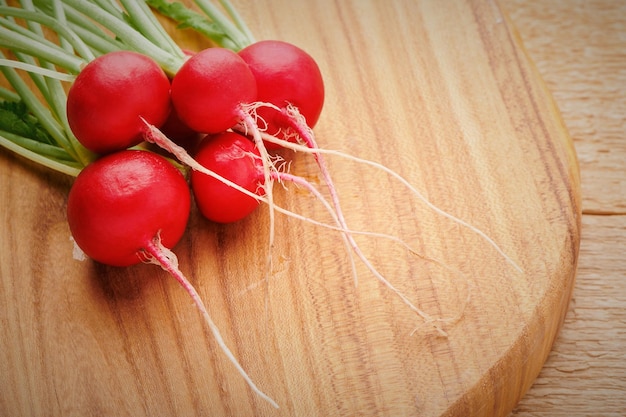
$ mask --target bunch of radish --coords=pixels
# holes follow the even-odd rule
[[[18,59],[0,59],[3,74],[17,94],[2,93],[3,101],[24,103],[50,138],[47,143],[0,129],[0,143],[24,156],[76,177],[68,197],[67,218],[74,241],[84,254],[96,261],[115,266],[127,266],[141,262],[156,263],[178,280],[195,302],[220,347],[255,392],[277,408],[277,404],[254,384],[225,344],[196,291],[181,272],[172,249],[184,234],[193,201],[208,220],[221,223],[237,222],[250,214],[263,202],[270,208],[270,238],[268,259],[270,263],[275,211],[339,231],[348,250],[362,260],[373,274],[427,321],[433,321],[391,285],[364,256],[352,236],[358,232],[349,229],[323,155],[333,154],[377,168],[397,179],[432,209],[477,232],[517,267],[483,232],[433,206],[403,178],[380,164],[318,147],[313,130],[324,105],[324,85],[320,69],[312,57],[297,46],[279,40],[254,41],[232,6],[228,9],[234,25],[205,0],[197,2],[208,17],[223,30],[213,37],[219,44],[195,53],[183,52],[162,28],[145,2],[121,1],[125,8],[103,7],[104,2],[68,0],[54,1],[24,2],[24,8],[0,7],[5,26],[16,25],[13,17],[27,19],[29,30],[42,38],[22,36],[19,28],[7,35],[0,31],[0,45],[13,50]],[[328,225],[278,206],[273,201],[273,183],[290,181],[312,193],[325,206],[335,223]],[[284,148],[311,153],[327,186],[328,199],[308,181],[277,168],[271,152]],[[28,70],[46,101],[43,105],[16,74],[16,68]],[[58,47],[44,41],[40,25],[49,26],[63,40]],[[117,37],[108,36],[102,29],[78,24],[82,16],[93,16]],[[147,2],[173,17],[180,16],[168,8],[167,3],[155,0]],[[403,241],[388,235],[368,233],[375,237],[391,239],[408,247]],[[169,152],[156,152],[145,146],[148,141]],[[39,62],[29,57],[29,53],[40,58]],[[70,81],[69,90],[60,84]]]
[[[297,122],[284,114],[289,105],[302,102],[311,119],[317,119],[321,111],[324,91],[320,71],[310,56],[290,43],[268,41],[253,44],[238,54],[228,49],[216,47],[206,49],[188,58],[170,81],[160,66],[148,56],[125,50],[110,52],[96,58],[83,68],[69,90],[67,100],[68,123],[77,140],[90,151],[104,156],[87,166],[77,177],[68,197],[67,214],[71,231],[76,243],[89,258],[109,265],[126,266],[145,261],[155,262],[175,276],[188,291],[210,324],[206,309],[194,290],[177,267],[174,255],[170,250],[182,236],[189,214],[191,198],[188,185],[181,173],[163,157],[151,152],[128,149],[146,140],[159,144],[192,168],[191,187],[201,213],[209,220],[225,223],[241,220],[257,208],[260,196],[271,196],[271,184],[274,179],[292,180],[302,184],[306,181],[280,172],[272,167],[255,121],[262,120],[264,130],[284,131]],[[192,132],[203,136],[196,148],[195,158],[159,130],[173,113]],[[258,90],[269,92],[260,108],[268,116],[252,115],[251,106],[259,102]],[[293,75],[308,88],[291,89]],[[287,56],[291,69],[272,65],[271,59],[284,63]],[[252,138],[245,136],[244,131],[251,132]],[[309,95],[315,102],[311,106]]]
[[[273,205],[272,186],[274,181],[292,181],[307,188],[326,203],[321,194],[305,180],[276,169],[265,146],[276,149],[276,144],[261,140],[262,134],[277,140],[294,139],[298,130],[306,133],[305,141],[312,143],[310,129],[318,119],[323,105],[324,87],[320,71],[313,59],[300,48],[281,41],[252,42],[239,52],[221,47],[212,47],[194,54],[162,54],[120,20],[114,28],[127,43],[113,44],[110,50],[98,52],[85,48],[81,38],[59,26],[38,11],[4,8],[5,14],[47,24],[74,41],[73,49],[82,53],[65,55],[57,50],[55,63],[76,76],[53,73],[54,67],[42,65],[34,69],[31,61],[4,63],[3,73],[13,75],[11,67],[27,69],[36,77],[50,77],[49,84],[54,85],[55,80],[72,81],[67,96],[47,104],[61,122],[60,129],[71,146],[62,149],[69,154],[55,161],[51,152],[43,162],[50,167],[77,176],[68,196],[67,217],[73,239],[82,252],[95,261],[121,267],[143,262],[156,263],[171,273],[188,292],[198,307],[220,346],[254,391],[276,406],[275,402],[255,386],[225,344],[198,294],[178,268],[176,257],[171,250],[183,236],[193,200],[208,220],[224,223],[238,221],[253,212],[262,201],[287,214],[299,216]],[[155,142],[194,170],[188,183],[180,167],[164,156],[141,147],[143,141]],[[34,105],[30,92],[13,79],[12,85],[32,106],[31,111],[50,127],[56,124]],[[95,12],[94,5],[87,2],[68,2],[75,10],[85,13]],[[183,127],[184,136],[171,129],[172,121]],[[22,156],[31,156],[26,149],[20,149]],[[336,228],[347,231],[339,220]],[[194,150],[192,157],[185,148]]]

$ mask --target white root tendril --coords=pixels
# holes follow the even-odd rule
[[[432,203],[418,190],[399,174],[392,170],[377,162],[354,156],[341,151],[328,149],[316,148],[311,148],[308,146],[290,142],[262,132],[262,137],[264,141],[280,145],[291,150],[316,155],[330,155],[339,157],[359,163],[371,166],[381,170],[399,181],[404,185],[421,201],[432,210],[441,216],[445,217],[477,234],[482,238],[491,246],[519,273],[523,273],[523,269],[508,255],[502,250],[496,242],[482,231],[463,220],[439,208]]]
[[[272,269],[272,254],[275,238],[275,214],[273,192],[273,188],[274,178],[272,174],[276,169],[263,143],[260,132],[255,120],[248,112],[242,108],[239,115],[247,131],[252,133],[253,139],[261,158],[264,178],[263,185],[269,209],[269,213],[270,217],[268,250],[266,270],[269,275]],[[251,107],[249,111],[253,109]]]
[[[176,255],[162,244],[159,233],[146,246],[140,254],[141,259],[145,262],[158,265],[175,278],[190,296],[196,306],[200,311],[216,342],[226,356],[246,382],[252,391],[268,402],[275,408],[279,408],[278,404],[266,394],[259,389],[242,367],[226,344],[217,326],[213,321],[208,312],[201,298],[193,286],[178,268],[178,261]]]
[[[37,74],[41,75],[45,77],[51,78],[66,82],[75,82],[76,76],[72,74],[65,73],[54,70],[44,68],[37,65],[34,65],[23,62],[17,61],[10,59],[0,59],[0,67],[4,67],[18,69]]]
[[[160,236],[160,230],[157,236],[153,240],[154,244],[164,258],[168,261],[167,265],[174,268],[178,268],[179,262],[177,257],[175,253],[171,250],[163,245]],[[159,266],[166,271],[169,271],[167,267],[162,264],[157,258],[148,252],[141,252],[140,255],[142,262],[149,264],[153,264]]]
[[[291,176],[288,179],[293,182],[304,187],[319,200],[323,203],[340,229],[349,255],[354,277],[355,286],[359,284],[352,252],[361,260],[372,274],[384,285],[397,295],[409,308],[415,312],[427,323],[431,323],[440,334],[447,336],[446,332],[434,323],[440,320],[434,319],[417,307],[400,291],[380,273],[363,253],[354,238],[343,215],[337,193],[331,175],[321,154],[313,153],[331,198],[332,207],[328,204],[323,196],[311,185],[305,180],[299,177]],[[303,143],[309,148],[314,150],[318,148],[313,131],[307,124],[305,119],[295,106],[288,105],[286,109],[280,110],[291,124],[289,128],[298,140]],[[255,142],[260,143],[264,149],[263,138],[269,136],[263,132],[256,131],[260,138],[255,138]],[[256,109],[264,103],[255,103]],[[284,173],[281,178],[287,179]]]
[[[339,207],[338,197],[336,191],[332,185],[332,181],[320,154],[327,152],[318,148],[311,136],[304,139],[308,141],[306,146],[284,141],[262,132],[253,125],[254,120],[251,116],[242,114],[242,119],[246,127],[246,131],[251,130],[259,149],[264,166],[265,183],[264,188],[266,195],[261,196],[242,187],[204,167],[192,158],[185,149],[175,144],[158,129],[144,120],[145,126],[144,138],[149,142],[154,143],[173,154],[181,162],[193,169],[210,176],[259,201],[268,204],[270,216],[270,232],[267,265],[267,271],[271,272],[272,259],[271,255],[274,241],[274,213],[278,212],[306,222],[340,232],[347,248],[355,282],[357,283],[356,267],[353,257],[353,252],[379,281],[397,295],[408,307],[419,315],[425,322],[433,325],[437,332],[446,337],[446,332],[434,323],[450,321],[447,319],[435,319],[417,307],[400,291],[391,284],[373,265],[362,252],[354,239],[354,235],[362,235],[389,239],[400,244],[412,253],[419,254],[407,244],[397,237],[380,233],[362,232],[349,229]],[[304,150],[314,155],[320,167],[324,167],[323,174],[331,196],[332,207],[315,187],[303,178],[290,175],[277,169],[264,146],[263,141],[278,143],[289,149]],[[271,191],[274,180],[288,180],[304,187],[321,202],[331,215],[336,225],[327,224],[285,209],[275,204]],[[305,135],[304,131],[300,130],[300,136]],[[426,260],[433,260],[426,257],[421,257]]]

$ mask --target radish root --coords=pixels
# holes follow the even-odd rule
[[[292,212],[274,204],[272,194],[267,197],[260,196],[207,169],[190,156],[185,149],[175,144],[157,128],[144,120],[145,128],[144,137],[149,142],[154,143],[173,154],[178,160],[193,169],[217,179],[243,193],[269,205],[271,214],[276,211],[307,222],[341,232],[348,246],[353,251],[347,251],[350,257],[356,284],[356,269],[351,253],[353,252],[376,278],[399,297],[403,303],[416,313],[427,323],[432,324],[437,332],[443,336],[448,334],[440,327],[433,323],[450,321],[447,319],[435,319],[416,306],[400,291],[378,271],[360,249],[353,236],[359,234],[390,239],[399,243],[414,254],[419,254],[399,238],[379,233],[353,231],[349,229],[339,207],[339,201],[327,169],[325,175],[333,200],[333,207],[329,204],[321,193],[311,184],[303,178],[278,171],[273,164],[263,144],[263,140],[271,140],[293,149],[304,149],[319,156],[324,152],[318,148],[312,149],[308,147],[287,142],[261,132],[256,125],[251,125],[254,121],[254,116],[246,116],[243,121],[256,137],[255,141],[265,150],[265,157],[261,156],[264,160],[264,167],[265,177],[269,179],[269,184],[273,184],[273,180],[289,181],[305,188],[324,205],[337,225],[333,226]],[[270,251],[268,255],[268,267],[271,267],[271,250],[273,246],[273,232],[270,236]],[[272,220],[270,228],[274,229],[274,224]],[[311,137],[309,142],[316,146]],[[320,156],[321,165],[325,166]]]
[[[210,316],[201,298],[193,286],[178,268],[178,261],[176,255],[169,249],[163,246],[158,233],[154,239],[146,244],[146,246],[140,256],[144,262],[156,264],[160,266],[174,277],[191,297],[194,303],[201,313],[213,336],[218,345],[239,373],[244,379],[252,390],[252,391],[271,404],[274,408],[279,408],[278,404],[266,394],[259,389],[242,367],[224,341],[218,328]]]
[[[262,140],[272,143],[280,145],[285,148],[306,153],[312,154],[317,161],[321,161],[324,168],[320,167],[323,176],[326,170],[325,165],[320,157],[324,154],[336,156],[359,163],[371,166],[384,172],[399,181],[405,186],[421,201],[428,207],[435,212],[440,215],[447,218],[460,225],[467,228],[481,237],[491,246],[519,273],[523,273],[523,269],[508,255],[504,252],[494,240],[485,233],[476,227],[457,217],[439,208],[431,202],[407,180],[399,174],[383,165],[377,162],[365,159],[336,150],[324,149],[317,147],[314,140],[312,130],[307,127],[303,128],[297,124],[301,123],[296,117],[294,120],[294,129],[298,129],[298,135],[305,144],[303,145],[284,140],[262,132]],[[292,109],[288,112],[297,112],[297,109]],[[310,138],[305,136],[310,134]]]
[[[263,185],[269,209],[269,235],[268,250],[266,268],[268,275],[271,274],[272,266],[272,258],[275,236],[275,214],[273,192],[274,177],[272,173],[277,171],[264,145],[258,128],[256,122],[248,112],[241,108],[239,116],[243,122],[244,127],[247,131],[252,133],[253,138],[260,155],[263,167],[263,172],[264,178]]]

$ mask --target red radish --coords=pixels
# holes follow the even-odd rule
[[[262,184],[264,179],[263,165],[258,151],[252,142],[242,135],[232,132],[227,132],[214,136],[207,136],[200,145],[195,157],[196,161],[215,173],[252,192],[263,194]],[[228,223],[240,220],[248,215],[258,207],[259,201],[213,177],[208,176],[198,171],[193,171],[191,175],[191,183],[196,202],[202,214],[210,220],[221,223]]]
[[[253,391],[277,408],[276,402],[259,390],[243,369],[225,343],[196,290],[178,268],[176,257],[170,249],[179,241],[185,229],[190,211],[191,197],[189,188],[183,175],[163,157],[148,151],[126,150],[111,154],[95,161],[81,171],[70,191],[67,204],[68,221],[75,243],[92,259],[113,266],[126,266],[142,262],[156,263],[171,274],[188,293],[201,313],[219,346]]]
[[[241,121],[242,105],[255,101],[257,92],[255,79],[247,64],[233,51],[223,48],[209,48],[199,52],[188,59],[182,66],[173,78],[171,88],[171,97],[174,108],[183,122],[193,130],[203,133],[219,133],[232,127]]]
[[[194,153],[194,150],[199,143],[203,136],[192,129],[183,122],[178,115],[174,108],[172,111],[160,129],[165,135],[177,144],[187,149],[190,153]]]
[[[269,40],[255,43],[241,50],[239,54],[250,68],[257,82],[257,100],[262,103],[268,103],[272,106],[259,106],[256,111],[265,124],[264,133],[283,139],[292,140],[299,139],[312,149],[318,149],[312,129],[320,116],[324,101],[324,83],[319,67],[313,58],[301,48],[283,41]],[[340,227],[349,230],[341,209],[337,192],[323,157],[320,153],[312,153],[327,185]],[[263,145],[269,149],[279,148],[274,142],[266,141]],[[359,253],[358,247],[351,236],[346,236],[353,248]]]
[[[239,54],[249,66],[257,82],[257,101],[270,103],[281,109],[285,109],[289,106],[296,107],[310,128],[314,127],[318,120],[322,110],[325,95],[322,75],[316,62],[310,55],[300,48],[290,43],[274,40],[267,40],[257,42],[241,50]],[[292,126],[284,114],[268,107],[262,107],[257,110],[258,114],[267,125],[267,133],[283,138],[286,129]],[[267,144],[268,147],[274,148],[274,146]]]
[[[172,80],[171,95],[173,105],[182,121],[194,130],[204,133],[219,133],[240,125],[247,133],[251,133],[257,146],[263,166],[263,180],[264,190],[270,209],[270,230],[269,241],[272,248],[274,237],[274,209],[271,172],[272,162],[262,142],[259,130],[248,108],[255,103],[257,95],[257,87],[255,78],[247,64],[236,52],[223,48],[208,48],[189,58],[181,67]],[[155,139],[159,140],[158,135],[154,135]],[[196,165],[195,160],[191,164]]]
[[[76,137],[87,149],[100,154],[125,149],[141,142],[142,123],[140,117],[159,127],[167,119],[170,109],[170,83],[165,73],[155,61],[144,55],[130,51],[115,51],[103,55],[93,60],[79,73],[69,91],[67,99],[67,115],[70,128]]]
[[[162,156],[146,151],[127,150],[108,155],[94,162],[81,171],[70,191],[67,206],[67,217],[72,234],[79,247],[92,259],[112,266],[128,266],[142,261],[144,252],[155,237],[159,235],[162,245],[170,249],[178,242],[185,230],[190,210],[191,198],[188,185],[182,174]]]

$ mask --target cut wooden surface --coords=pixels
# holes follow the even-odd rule
[[[279,216],[271,280],[264,282],[268,214],[263,208],[246,221],[230,226],[215,226],[192,214],[187,235],[175,249],[182,269],[200,292],[225,339],[255,382],[282,406],[276,411],[252,393],[209,336],[188,297],[166,273],[151,265],[120,269],[74,260],[63,208],[70,181],[0,151],[0,243],[0,387],[0,415],[192,415],[343,416],[347,415],[502,416],[510,412],[538,375],[564,318],[573,285],[580,237],[580,191],[576,155],[555,105],[498,5],[492,1],[235,2],[258,38],[279,38],[299,45],[316,57],[326,78],[327,103],[316,131],[320,145],[384,163],[404,176],[438,206],[486,232],[524,269],[520,274],[479,235],[429,210],[401,185],[381,172],[333,156],[328,159],[351,228],[398,235],[423,255],[440,260],[447,268],[412,255],[391,240],[362,236],[356,237],[364,252],[397,289],[433,319],[461,318],[437,323],[448,335],[442,336],[359,264],[357,287],[338,233]],[[312,217],[329,221],[322,207],[301,190],[276,191],[279,203]],[[295,157],[292,170],[319,184],[314,164],[301,153]],[[179,38],[190,46],[203,46],[185,33]]]
[[[565,320],[564,326],[544,367],[534,385],[514,410],[513,416],[623,416],[626,411],[626,300],[626,185],[626,96],[626,2],[609,0],[578,1],[538,0],[504,0],[503,4],[519,31],[529,54],[555,98],[575,145],[580,161],[582,190],[583,224],[579,266],[572,303]]]

